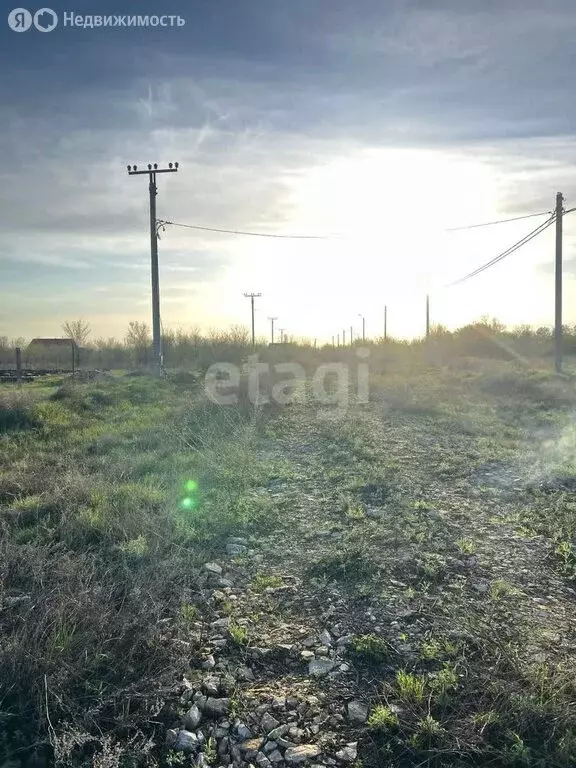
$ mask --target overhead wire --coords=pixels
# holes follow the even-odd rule
[[[451,287],[460,284],[484,271],[513,253],[521,247],[529,242],[554,223],[556,216],[552,215],[547,221],[540,225],[521,239],[486,263],[469,273],[458,279],[446,285],[445,287]]]
[[[447,228],[443,229],[444,232],[460,231],[464,230],[477,228],[496,225],[540,216],[551,215],[553,211],[545,211],[543,212],[535,213],[487,222]]]
[[[198,230],[238,235],[285,239],[314,239],[318,240],[335,239],[342,236],[337,235],[303,235],[281,234],[256,232],[250,231],[234,230],[196,225],[186,224],[163,220],[157,220],[159,226],[168,225]]]
[[[190,224],[164,220],[157,220],[158,226],[170,225],[178,227],[211,232],[244,236],[285,239],[320,240],[346,239],[349,237],[341,234],[321,235],[312,235],[269,233],[243,230],[239,230]],[[550,211],[529,214],[497,220],[441,229],[444,232],[451,232],[497,225],[545,215],[551,215]]]

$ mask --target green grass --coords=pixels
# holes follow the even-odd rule
[[[372,696],[371,714],[359,737],[364,768],[400,766],[438,768],[525,766],[532,768],[571,768],[576,762],[573,659],[564,638],[556,639],[544,616],[529,619],[537,587],[525,588],[513,545],[499,545],[516,533],[528,547],[542,546],[542,558],[530,560],[530,580],[545,572],[551,590],[573,589],[576,576],[576,506],[570,484],[576,476],[576,434],[570,422],[576,398],[571,381],[501,362],[470,361],[458,368],[407,356],[394,368],[373,376],[373,402],[336,420],[314,421],[315,412],[302,410],[302,432],[291,434],[290,418],[256,410],[244,401],[229,409],[207,404],[199,391],[198,376],[181,372],[164,380],[117,376],[106,384],[82,385],[60,380],[0,394],[0,763],[26,744],[46,739],[48,710],[62,764],[73,766],[79,748],[96,735],[111,766],[139,764],[132,753],[120,759],[110,733],[136,734],[142,765],[155,765],[141,727],[149,715],[136,710],[139,701],[169,700],[174,679],[190,674],[190,659],[204,656],[204,622],[213,620],[214,602],[205,600],[202,563],[221,556],[229,534],[260,538],[284,525],[287,536],[297,537],[291,496],[278,503],[268,491],[270,478],[289,479],[290,493],[315,496],[317,516],[340,538],[316,540],[316,518],[308,520],[311,546],[298,571],[306,606],[299,616],[297,590],[282,621],[295,625],[310,621],[309,606],[323,606],[331,593],[339,610],[329,621],[345,621],[354,637],[347,654],[352,673],[342,681]],[[293,583],[290,563],[267,560],[267,547],[255,545],[264,562],[237,561],[253,603],[243,616],[242,602],[221,597],[217,612],[230,616],[229,645],[236,658],[263,644],[273,612],[265,591]],[[538,478],[559,479],[565,484],[502,489],[472,475],[487,466],[514,476],[528,466]],[[318,445],[311,472],[282,452],[286,439]],[[533,437],[543,431],[557,436],[549,444]],[[166,762],[181,763],[175,752]]]
[[[65,384],[22,394],[10,392],[0,399],[0,457],[4,468],[0,480],[0,605],[4,595],[25,597],[4,613],[0,649],[0,753],[11,754],[23,738],[33,741],[42,728],[46,695],[53,727],[60,729],[65,722],[93,729],[111,711],[121,718],[123,699],[136,685],[144,695],[167,668],[185,671],[187,658],[181,648],[165,638],[167,628],[194,646],[192,627],[198,616],[196,604],[180,601],[184,590],[193,596],[198,589],[194,575],[204,558],[230,533],[244,534],[272,515],[269,501],[257,492],[276,471],[272,466],[254,459],[262,418],[248,409],[215,409],[194,393],[186,376],[164,382],[137,376],[97,385]],[[244,628],[233,629],[237,642],[245,644]]]

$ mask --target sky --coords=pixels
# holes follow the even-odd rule
[[[250,302],[242,294],[256,291],[256,333],[268,334],[271,315],[288,334],[324,340],[345,329],[359,334],[364,316],[367,336],[382,335],[384,306],[388,308],[388,333],[404,338],[424,334],[426,293],[430,295],[431,321],[453,328],[488,314],[507,324],[552,325],[554,316],[554,226],[493,268],[458,286],[446,287],[531,232],[547,216],[451,233],[445,229],[552,210],[558,190],[564,194],[566,209],[576,205],[576,106],[572,80],[576,15],[574,0],[505,0],[464,3],[459,0],[355,0],[196,0],[192,3],[139,1],[138,15],[181,15],[183,26],[79,28],[62,25],[64,14],[131,15],[134,4],[118,0],[50,2],[60,22],[52,32],[11,30],[5,17],[0,28],[0,153],[0,286],[0,337],[60,336],[64,320],[88,320],[96,337],[123,337],[132,319],[151,323],[150,250],[147,177],[127,175],[127,164],[179,162],[178,173],[158,176],[157,217],[181,224],[283,235],[314,236],[320,239],[247,237],[167,225],[159,243],[162,326],[166,329],[211,329],[250,324]],[[576,324],[576,213],[564,218],[564,320]]]

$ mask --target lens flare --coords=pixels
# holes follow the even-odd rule
[[[188,480],[185,485],[186,491],[190,493],[192,493],[196,491],[198,487],[197,481],[193,480]]]
[[[187,510],[192,509],[195,505],[195,500],[189,497],[187,497],[182,500],[180,505],[182,509]]]

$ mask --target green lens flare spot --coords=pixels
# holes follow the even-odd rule
[[[182,509],[187,510],[191,509],[195,506],[195,502],[192,498],[188,497],[182,500],[180,505]]]
[[[188,480],[185,485],[186,491],[190,493],[192,493],[196,491],[198,487],[197,481],[193,480]]]

